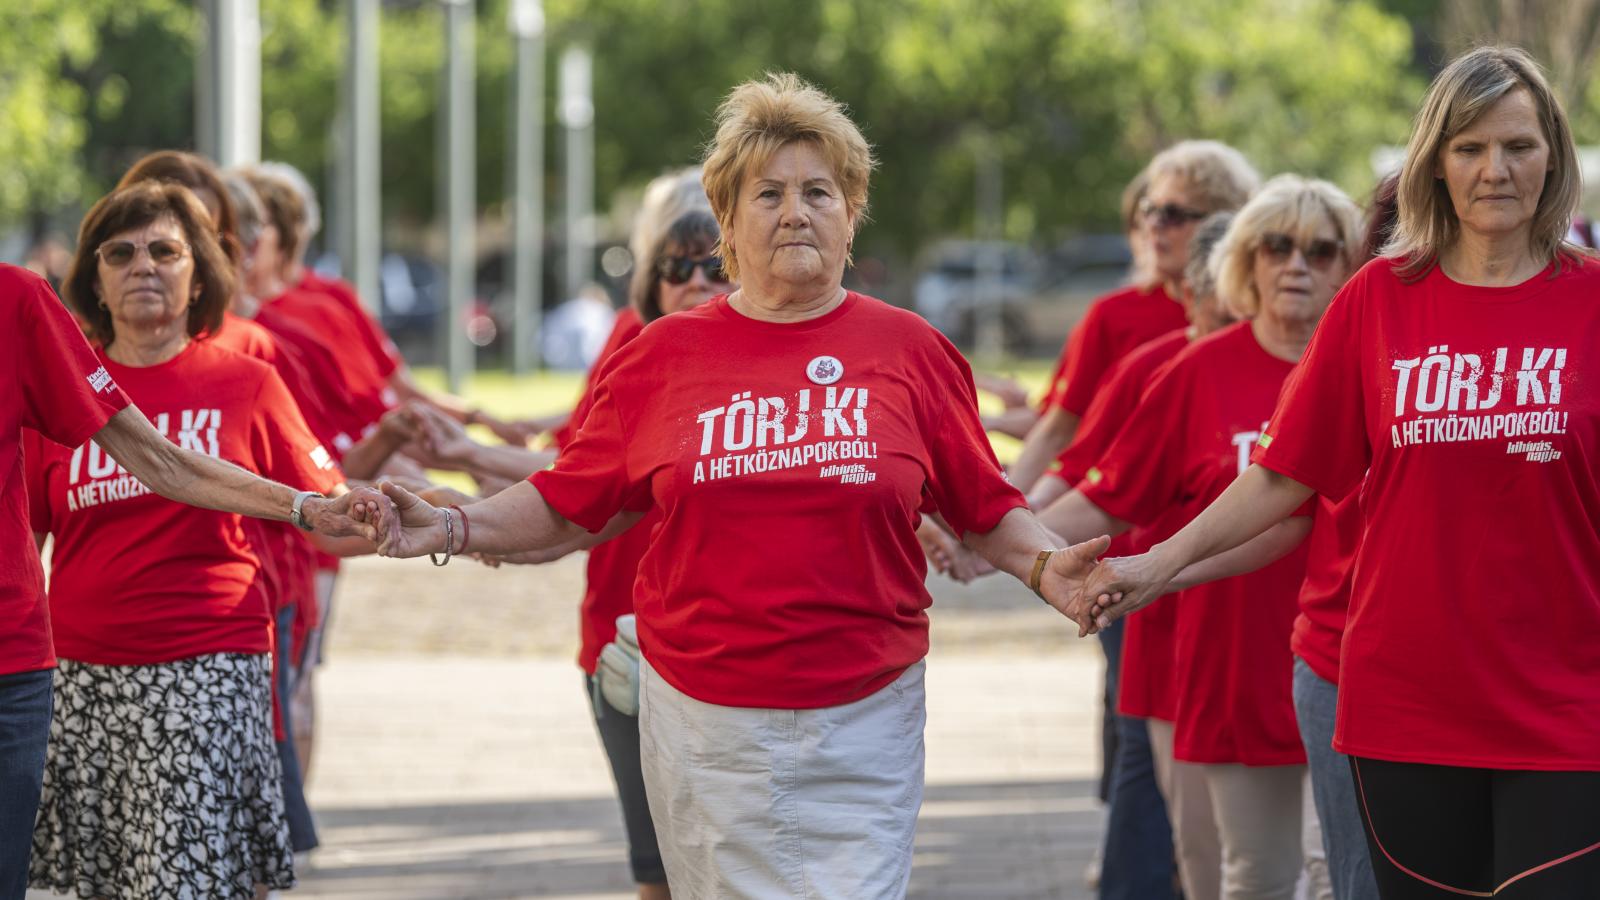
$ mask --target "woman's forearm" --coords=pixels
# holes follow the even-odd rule
[[[986,533],[969,532],[962,538],[965,543],[997,569],[1009,573],[1026,584],[1041,550],[1056,549],[1062,546],[1061,539],[1043,526],[1031,512],[1019,507],[1008,512],[992,530]]]
[[[1186,567],[1236,548],[1287,518],[1313,494],[1313,489],[1286,476],[1253,464],[1246,469],[1221,495],[1176,535],[1151,549],[1169,581]]]
[[[1071,443],[1079,423],[1079,417],[1060,408],[1053,406],[1042,415],[1029,431],[1019,456],[1010,468],[1010,475],[1013,485],[1027,494],[1063,449]]]
[[[581,539],[588,532],[555,511],[530,482],[523,481],[489,498],[461,508],[467,519],[466,529],[461,528],[460,515],[455,520],[455,548],[460,551],[464,538],[467,552],[496,556],[509,555],[525,551],[549,550]],[[437,549],[443,550],[442,540]]]
[[[549,466],[555,461],[556,453],[546,450],[530,450],[509,444],[493,446],[475,444],[470,458],[463,461],[464,468],[475,475],[486,475],[505,479],[518,480],[525,479]]]
[[[1040,521],[1045,527],[1058,534],[1069,544],[1074,544],[1102,535],[1117,536],[1128,530],[1132,524],[1107,513],[1077,490],[1070,490],[1037,514]]]
[[[130,406],[117,413],[93,439],[126,470],[154,492],[169,499],[189,505],[278,521],[288,521],[296,490],[264,479],[228,462],[182,449],[162,436],[136,407]]]
[[[1291,516],[1237,547],[1185,567],[1167,586],[1166,592],[1180,591],[1198,585],[1254,572],[1275,562],[1299,547],[1311,530],[1312,520],[1307,516]]]
[[[373,479],[384,465],[405,443],[404,437],[379,429],[352,445],[341,460],[341,467],[348,478],[365,481]]]
[[[139,409],[131,405],[118,412],[93,438],[119,465],[160,496],[188,505],[276,521],[289,521],[297,489],[261,477],[231,463],[178,447],[156,431]],[[302,514],[316,532],[332,537],[359,535],[375,541],[377,532],[369,525],[350,518],[351,496],[333,500],[313,496],[303,501]],[[368,495],[373,503],[382,502],[374,495]]]

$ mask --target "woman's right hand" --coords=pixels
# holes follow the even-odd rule
[[[444,511],[431,505],[399,485],[386,481],[380,485],[384,494],[392,503],[391,509],[381,510],[376,524],[379,538],[377,547],[378,555],[393,558],[411,558],[444,551],[447,534],[444,519]]]
[[[1092,634],[1107,627],[1113,622],[1149,604],[1160,597],[1176,573],[1157,550],[1134,556],[1102,559],[1080,589],[1070,608],[1069,616],[1078,623],[1083,634]]]

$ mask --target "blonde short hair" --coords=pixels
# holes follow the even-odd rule
[[[1309,237],[1325,222],[1332,226],[1341,245],[1345,270],[1353,273],[1361,247],[1361,213],[1357,205],[1337,187],[1326,181],[1285,173],[1270,179],[1253,198],[1238,211],[1221,241],[1212,252],[1211,264],[1217,292],[1229,309],[1242,320],[1252,318],[1259,313],[1261,300],[1254,278],[1254,255],[1264,235],[1270,232],[1279,232],[1298,237]]]
[[[1155,155],[1146,170],[1150,185],[1163,177],[1174,176],[1180,178],[1194,195],[1200,210],[1207,213],[1236,210],[1243,206],[1260,185],[1260,176],[1242,153],[1230,146],[1214,140],[1184,140]]]
[[[1401,170],[1398,192],[1398,221],[1382,255],[1405,261],[1397,270],[1403,277],[1418,277],[1432,267],[1440,252],[1458,240],[1461,226],[1444,181],[1436,177],[1438,154],[1447,141],[1470,126],[1493,104],[1517,88],[1528,89],[1538,108],[1538,116],[1550,153],[1551,169],[1535,210],[1531,231],[1532,251],[1546,260],[1575,256],[1575,251],[1563,244],[1581,193],[1581,172],[1567,115],[1532,57],[1515,47],[1489,46],[1477,48],[1455,59],[1434,79],[1416,116]]]
[[[866,217],[869,175],[876,164],[869,145],[842,105],[794,74],[769,73],[764,79],[747,81],[733,89],[716,112],[717,129],[703,162],[705,191],[724,236],[729,235],[739,192],[748,173],[763,166],[781,148],[795,141],[813,141],[831,167],[843,193],[847,213],[856,224]],[[740,279],[736,254],[723,237],[716,248],[731,281]]]

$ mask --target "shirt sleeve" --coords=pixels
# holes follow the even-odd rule
[[[24,349],[15,361],[22,402],[22,424],[65,446],[77,447],[97,432],[129,402],[100,363],[75,323],[44,280],[30,275],[23,280],[22,289],[27,293],[19,299],[19,332],[15,337],[16,345]]]
[[[46,462],[48,449],[45,440],[34,430],[29,428],[22,431],[21,449],[24,461],[24,494],[28,509],[31,531],[38,533],[49,533],[53,531],[53,524],[47,489]]]
[[[275,370],[269,368],[264,373],[252,412],[251,447],[258,474],[292,487],[327,494],[345,480],[329,453],[311,432],[293,399]]]
[[[1101,382],[1114,363],[1107,319],[1100,303],[1091,307],[1084,319],[1074,331],[1070,342],[1071,347],[1062,376],[1063,385],[1057,400],[1057,406],[1080,417],[1086,413]]]
[[[1335,295],[1301,361],[1288,378],[1269,423],[1252,454],[1252,461],[1309,486],[1319,494],[1337,501],[1363,481],[1372,455],[1366,420],[1366,396],[1359,369],[1366,344],[1359,322],[1366,280],[1363,273]]]
[[[1108,378],[1106,388],[1098,393],[1085,412],[1072,442],[1058,457],[1060,466],[1056,474],[1070,485],[1081,480],[1095,464],[1102,459],[1136,406],[1143,384],[1137,372],[1119,364]]]
[[[923,388],[918,418],[930,465],[925,489],[940,513],[958,534],[990,532],[1011,509],[1027,506],[1025,498],[1007,479],[996,458],[980,420],[971,368],[954,346],[929,328],[938,345],[927,357],[927,370],[917,380]]]
[[[1181,364],[1164,365],[1102,458],[1088,468],[1075,488],[1102,510],[1118,518],[1139,525],[1149,525],[1183,498],[1184,472],[1190,433],[1185,413],[1189,408],[1189,381]]]
[[[630,473],[628,430],[624,423],[618,395],[634,389],[625,377],[612,372],[606,374],[594,390],[594,401],[570,444],[563,448],[553,468],[534,473],[529,479],[548,504],[564,517],[593,533],[601,531],[612,516],[622,510],[641,511],[648,510],[652,502],[648,484]]]

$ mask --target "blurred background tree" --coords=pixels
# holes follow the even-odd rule
[[[1370,189],[1372,149],[1402,142],[1425,81],[1452,49],[1493,35],[1526,43],[1548,65],[1570,104],[1581,138],[1600,138],[1599,0],[911,0],[775,2],[740,0],[546,0],[550,54],[579,41],[595,52],[597,207],[601,210],[663,169],[695,161],[711,132],[711,112],[732,83],[773,70],[795,70],[849,104],[882,158],[865,249],[905,257],[932,237],[972,232],[976,148],[997,153],[1005,185],[1004,229],[1007,238],[1046,243],[1074,232],[1114,228],[1120,187],[1154,151],[1183,136],[1211,137],[1238,145],[1265,174],[1289,170],[1330,178],[1358,197]],[[201,23],[190,0],[10,0],[0,17],[0,228],[34,227],[59,211],[66,222],[110,185],[133,158],[155,147],[192,147],[194,58]],[[345,34],[338,0],[260,0],[263,44],[263,156],[291,161],[324,186],[332,167]],[[434,201],[437,76],[442,60],[442,15],[433,0],[385,0],[381,15],[382,187],[386,227],[413,232],[431,221]],[[479,207],[493,218],[506,189],[511,42],[505,28],[507,0],[478,0],[477,74]],[[547,73],[550,199],[560,197],[554,71]]]

